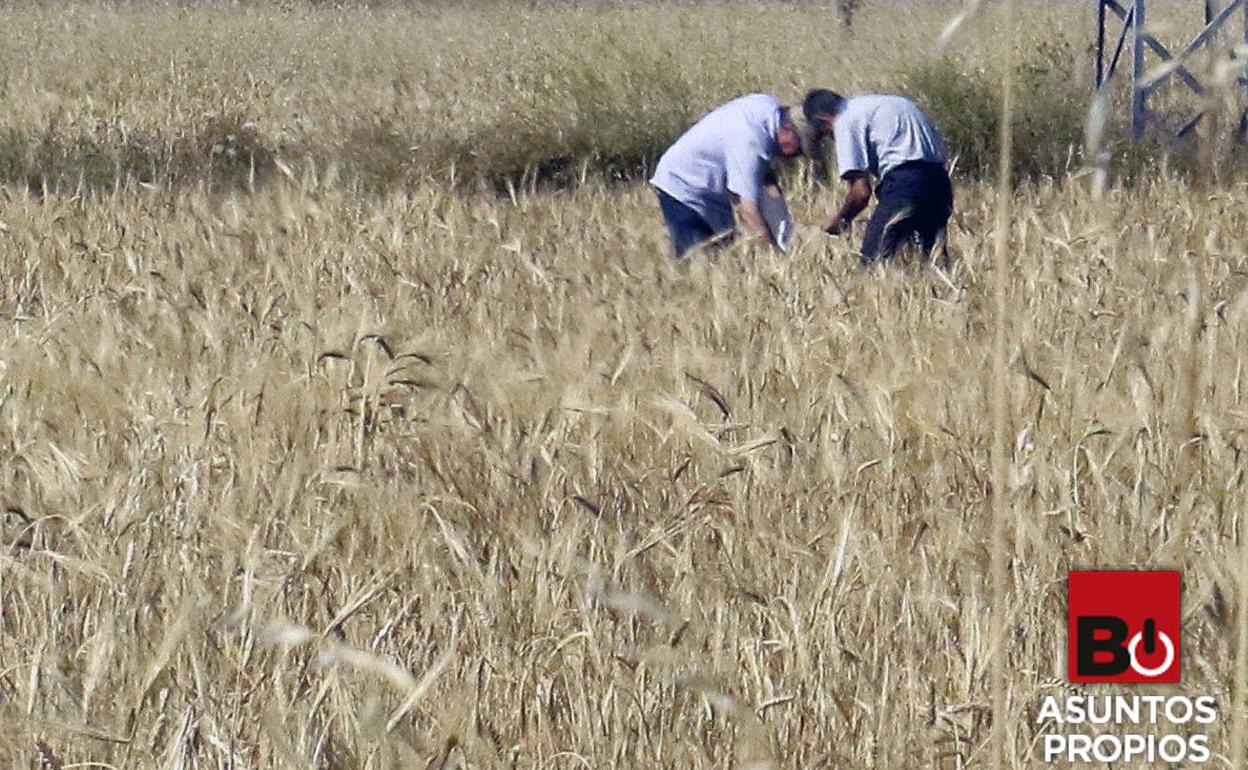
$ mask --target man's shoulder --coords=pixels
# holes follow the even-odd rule
[[[774,117],[782,105],[773,95],[758,93],[741,96],[724,105],[721,119],[716,121],[724,139],[730,146],[742,151],[765,153],[772,139],[772,133],[776,124]]]
[[[752,128],[765,125],[769,116],[781,106],[774,96],[764,94],[747,94],[722,104],[702,116],[690,131],[703,136],[740,134],[743,128]]]
[[[905,110],[915,108],[915,104],[909,99],[901,95],[871,93],[852,96],[846,99],[846,104],[843,113],[869,114],[883,108],[893,110]]]
[[[726,103],[714,112],[726,115],[738,116],[752,122],[763,121],[770,117],[781,105],[778,99],[773,95],[762,93],[753,93],[740,96]]]
[[[780,105],[779,99],[775,96],[771,94],[758,92],[746,94],[738,97],[729,103],[738,103],[744,106],[756,106],[778,108]]]

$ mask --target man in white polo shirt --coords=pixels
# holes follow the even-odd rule
[[[946,227],[953,205],[952,186],[945,167],[947,157],[944,143],[932,122],[916,105],[901,96],[867,95],[845,98],[824,88],[809,91],[803,102],[803,114],[816,132],[816,139],[831,134],[834,139],[839,176],[851,185],[842,207],[825,223],[824,230],[832,235],[846,231],[854,218],[870,203],[873,177],[881,180],[875,192],[879,202],[866,228],[860,257],[864,266],[892,257],[899,247],[917,238],[921,242],[926,257],[938,243],[943,247]]]
[[[650,182],[656,188],[676,258],[683,258],[692,246],[734,233],[733,205],[737,203],[744,225],[760,239],[775,243],[759,206],[766,185],[771,163],[777,156],[792,157],[802,152],[801,136],[786,110],[773,95],[749,94],[733,100],[705,115],[664,153]]]

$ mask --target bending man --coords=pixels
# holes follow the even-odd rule
[[[759,205],[767,183],[771,163],[775,157],[794,157],[802,152],[801,135],[776,97],[764,94],[750,94],[733,100],[705,115],[664,153],[650,182],[656,188],[675,256],[682,259],[693,246],[715,239],[729,237],[734,231],[733,203],[738,204],[743,224],[758,238],[774,243],[779,234],[771,233]]]
[[[944,144],[935,126],[915,104],[900,96],[868,95],[845,98],[827,89],[810,90],[803,102],[803,113],[818,137],[834,136],[838,173],[851,186],[842,206],[824,225],[825,232],[836,235],[848,230],[851,221],[870,203],[873,177],[881,180],[875,192],[879,202],[868,224],[860,252],[863,265],[892,257],[898,248],[918,236],[927,257],[938,242],[943,246],[946,227],[953,205],[952,185],[944,165],[947,159]]]

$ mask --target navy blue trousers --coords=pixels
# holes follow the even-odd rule
[[[697,211],[661,190],[656,190],[663,215],[668,229],[674,255],[678,259],[682,259],[691,248],[715,238],[718,234]]]
[[[950,178],[942,164],[914,161],[901,164],[887,173],[876,189],[877,205],[868,223],[861,250],[861,260],[864,266],[893,257],[900,247],[916,242],[922,244],[924,257],[930,254],[937,242],[943,238],[953,206],[953,193]]]

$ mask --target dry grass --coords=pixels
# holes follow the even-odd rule
[[[191,768],[958,767],[986,764],[990,667],[1005,667],[1010,766],[1031,766],[1032,708],[1063,674],[1065,569],[1084,565],[1169,564],[1185,570],[1184,686],[1229,700],[1241,570],[1238,545],[1248,422],[1243,370],[1248,341],[1248,220],[1241,186],[1199,191],[1165,174],[1090,206],[1083,180],[1039,181],[1015,195],[1006,287],[1009,588],[1006,648],[989,658],[993,184],[962,182],[952,268],[858,272],[845,243],[809,236],[789,259],[743,249],[681,270],[668,263],[654,196],[642,186],[586,184],[507,197],[454,193],[429,182],[367,196],[325,168],[299,164],[251,192],[210,193],[198,186],[31,195],[23,184],[0,190],[0,486],[5,509],[0,575],[0,757],[9,765]],[[331,11],[160,8],[151,24],[186,21],[172,39],[204,52],[246,29],[262,53],[273,35],[370,39],[410,52],[418,18],[399,9],[352,28]],[[338,113],[369,114],[369,83],[390,78],[301,48],[289,56],[341,96],[339,113],[293,96],[252,103],[264,134],[294,102],[331,145]],[[114,110],[157,132],[209,99],[166,83],[125,89]],[[466,65],[423,86],[447,88],[438,105],[507,91]],[[56,78],[55,50],[24,74],[6,64],[18,122],[35,97],[18,85]],[[791,184],[799,219],[827,211],[833,193],[799,176]],[[100,35],[89,25],[54,28],[51,11],[3,11],[48,35]],[[632,24],[670,12],[646,7],[577,11]],[[112,40],[143,19],[136,10],[78,10],[114,20]],[[685,21],[762,11],[714,6],[669,11]],[[501,71],[490,50],[447,48],[451,55]],[[84,59],[141,55],[139,49],[82,45]],[[262,14],[294,14],[309,25],[262,27]],[[512,11],[539,43],[542,11]],[[222,89],[247,77],[248,67],[221,65]],[[427,34],[449,34],[456,14],[446,10]],[[939,31],[948,8],[915,25]],[[855,23],[868,47],[869,5]],[[1220,723],[1210,745],[1230,755]],[[780,12],[793,26],[810,8]]]
[[[713,7],[658,5],[527,8],[519,3],[364,10],[265,5],[187,7],[146,3],[133,6],[0,7],[0,94],[7,106],[0,118],[0,180],[111,189],[119,173],[152,183],[207,179],[236,184],[271,175],[275,156],[291,164],[336,165],[347,179],[377,188],[447,179],[499,181],[536,173],[574,178],[586,167],[632,177],[704,110],[744,91],[763,89],[793,100],[814,82],[856,91],[913,85],[933,102],[965,157],[992,169],[994,103],[969,103],[975,88],[996,73],[996,33],[990,20],[976,18],[942,55],[935,42],[951,11],[945,6],[913,18],[899,37],[893,17],[869,5],[857,14],[854,34],[849,38],[827,9],[806,5],[732,4]],[[1035,8],[1028,29],[1050,32],[1035,54],[1041,70],[1028,88],[1037,100],[1052,81],[1090,81],[1089,40],[1068,9]],[[1050,96],[1020,131],[1048,132],[1055,104]],[[1065,160],[1064,133],[1047,156]],[[929,87],[944,74],[946,94]]]

